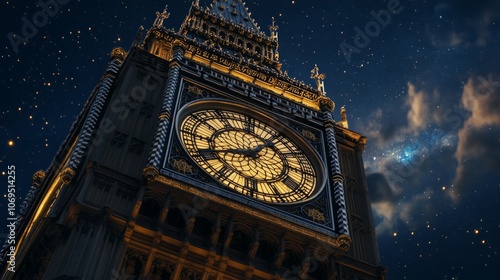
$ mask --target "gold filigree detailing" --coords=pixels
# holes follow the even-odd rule
[[[319,100],[322,96],[314,88],[303,83],[294,80],[284,75],[269,75],[253,67],[255,63],[259,64],[260,58],[255,57],[249,60],[248,64],[242,62],[244,57],[240,54],[236,54],[234,58],[240,58],[239,61],[220,56],[213,52],[208,51],[198,46],[190,44],[186,49],[186,57],[204,65],[215,69],[225,74],[228,74],[249,83],[255,84],[271,92],[281,95],[287,99],[293,100],[306,106],[320,111]],[[282,65],[275,61],[272,63],[278,70]]]
[[[323,96],[324,97],[320,97],[319,101],[319,105],[322,111],[328,111],[332,112],[334,110],[335,106],[335,104],[330,98]]]
[[[340,235],[337,239],[340,249],[344,252],[346,252],[349,248],[352,241],[350,237],[346,235]]]
[[[166,5],[162,13],[161,13],[157,11],[156,14],[156,18],[153,24],[153,27],[158,28],[163,28],[163,24],[164,20],[169,18],[170,14],[171,13],[167,12],[168,8],[168,5]]]
[[[69,167],[67,167],[60,173],[60,177],[63,183],[65,184],[69,184],[73,178],[76,174],[76,172],[73,168]]]
[[[123,61],[125,58],[127,53],[126,52],[123,48],[117,47],[119,48],[114,48],[111,52],[111,58],[113,59],[117,59]]]
[[[35,171],[32,182],[33,186],[38,187],[40,186],[44,179],[46,175],[46,173],[44,171],[40,170],[36,172]]]
[[[154,180],[158,177],[159,173],[159,172],[156,168],[152,166],[149,166],[143,169],[143,174],[145,178],[149,181],[153,181]]]
[[[349,129],[348,124],[347,115],[346,111],[345,106],[342,106],[340,110],[341,120],[340,125],[341,123],[342,127]]]
[[[312,141],[317,141],[318,139],[314,133],[312,131],[303,129],[302,132],[302,136],[303,136],[307,139],[308,139]]]
[[[175,39],[172,44],[173,47],[179,47],[185,50],[188,46],[185,42],[179,39]]]
[[[203,91],[203,90],[198,87],[194,85],[188,85],[188,91],[193,93],[198,96],[202,95]]]
[[[312,208],[307,210],[307,215],[312,219],[317,222],[324,223],[326,223],[326,217],[324,213],[319,210],[315,208]]]
[[[166,185],[192,194],[208,200],[225,206],[234,211],[238,211],[243,212],[266,223],[268,223],[282,227],[287,229],[288,231],[295,232],[325,243],[332,246],[335,251],[335,255],[339,257],[348,249],[351,242],[349,236],[345,235],[341,235],[338,237],[333,237],[328,234],[318,232],[308,228],[288,221],[277,216],[271,215],[264,211],[256,209],[238,202],[235,202],[220,195],[215,194],[196,188],[194,188],[190,185],[162,176],[158,176],[157,181],[158,182]]]
[[[193,166],[188,163],[187,162],[186,160],[182,159],[173,159],[172,164],[175,170],[176,170],[179,172],[186,174],[192,174],[194,173]]]

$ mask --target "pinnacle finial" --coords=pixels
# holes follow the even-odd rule
[[[163,27],[163,22],[164,20],[169,18],[170,14],[170,13],[167,12],[168,6],[169,5],[166,5],[162,13],[161,13],[157,11],[156,14],[156,18],[153,24],[153,27],[159,28]]]
[[[346,111],[345,106],[342,106],[340,110],[341,118],[341,124],[344,128],[348,128],[348,123]]]
[[[278,39],[278,30],[279,28],[276,24],[275,18],[273,16],[272,19],[272,25],[269,26],[271,40],[276,42],[276,47],[274,57],[277,62],[279,59],[279,54],[278,50],[279,46]]]
[[[320,74],[319,71],[317,64],[315,64],[315,66],[311,71],[311,78],[315,80],[316,81],[317,89],[323,96],[326,96],[326,93],[324,85],[325,74]]]
[[[199,5],[199,0],[195,0],[195,1],[194,5],[198,7]]]
[[[272,25],[269,26],[270,32],[270,36],[272,40],[274,40],[278,41],[278,31],[279,27],[275,24],[276,22],[274,17],[272,17]]]

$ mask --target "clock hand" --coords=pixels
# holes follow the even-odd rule
[[[261,144],[252,149],[239,149],[241,148],[233,149],[232,148],[219,150],[213,149],[200,149],[199,152],[201,153],[205,153],[209,152],[214,153],[221,153],[228,154],[226,153],[238,154],[242,155],[246,157],[251,157],[254,159],[258,158],[258,154],[263,148],[268,147],[274,147],[274,143],[268,140],[265,144]]]
[[[226,154],[227,153],[240,154],[246,156],[251,156],[252,154],[252,150],[242,149],[234,149],[230,148],[230,149],[219,150],[213,149],[200,149],[199,152],[202,153],[210,152],[215,153],[222,153]]]
[[[251,155],[250,156],[254,159],[256,159],[258,157],[258,153],[264,148],[269,147],[269,148],[274,147],[274,143],[271,141],[266,141],[266,143],[265,144],[261,144],[255,147],[254,149],[250,150],[251,151]]]

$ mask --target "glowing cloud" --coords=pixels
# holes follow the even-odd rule
[[[461,102],[465,109],[471,113],[469,118],[465,120],[463,127],[458,131],[458,143],[455,155],[458,164],[453,182],[454,188],[450,189],[449,196],[457,202],[466,187],[466,179],[473,176],[466,176],[467,173],[488,169],[493,169],[500,164],[500,159],[494,159],[487,162],[481,159],[489,158],[498,145],[498,140],[491,137],[490,131],[497,131],[500,127],[500,95],[500,84],[494,81],[491,75],[489,78],[480,77],[476,80],[471,78],[464,87],[462,95]]]

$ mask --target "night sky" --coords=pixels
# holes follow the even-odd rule
[[[336,103],[335,117],[339,119],[339,107],[346,106],[349,127],[369,138],[364,157],[382,263],[388,270],[388,279],[499,279],[500,247],[500,0],[428,1],[369,1],[270,0],[266,1],[248,1],[246,5],[263,32],[268,33],[273,15],[279,27],[280,59],[289,76],[311,84],[310,71],[316,63],[325,77],[326,92]],[[171,15],[164,25],[177,31],[188,12],[191,1],[93,1],[59,0],[58,9],[46,18],[38,17],[38,30],[24,30],[30,38],[15,47],[9,40],[13,33],[22,36],[24,19],[33,22],[33,15],[40,15],[41,8],[33,1],[2,1],[1,13],[0,87],[1,91],[0,116],[0,187],[5,194],[7,183],[7,166],[15,165],[18,194],[24,194],[29,188],[33,172],[47,168],[84,103],[104,71],[111,49],[120,46],[128,50],[139,26],[150,28],[155,18],[154,13],[168,4]],[[0,219],[8,214],[4,197],[1,202]],[[203,7],[212,1],[200,0]]]

